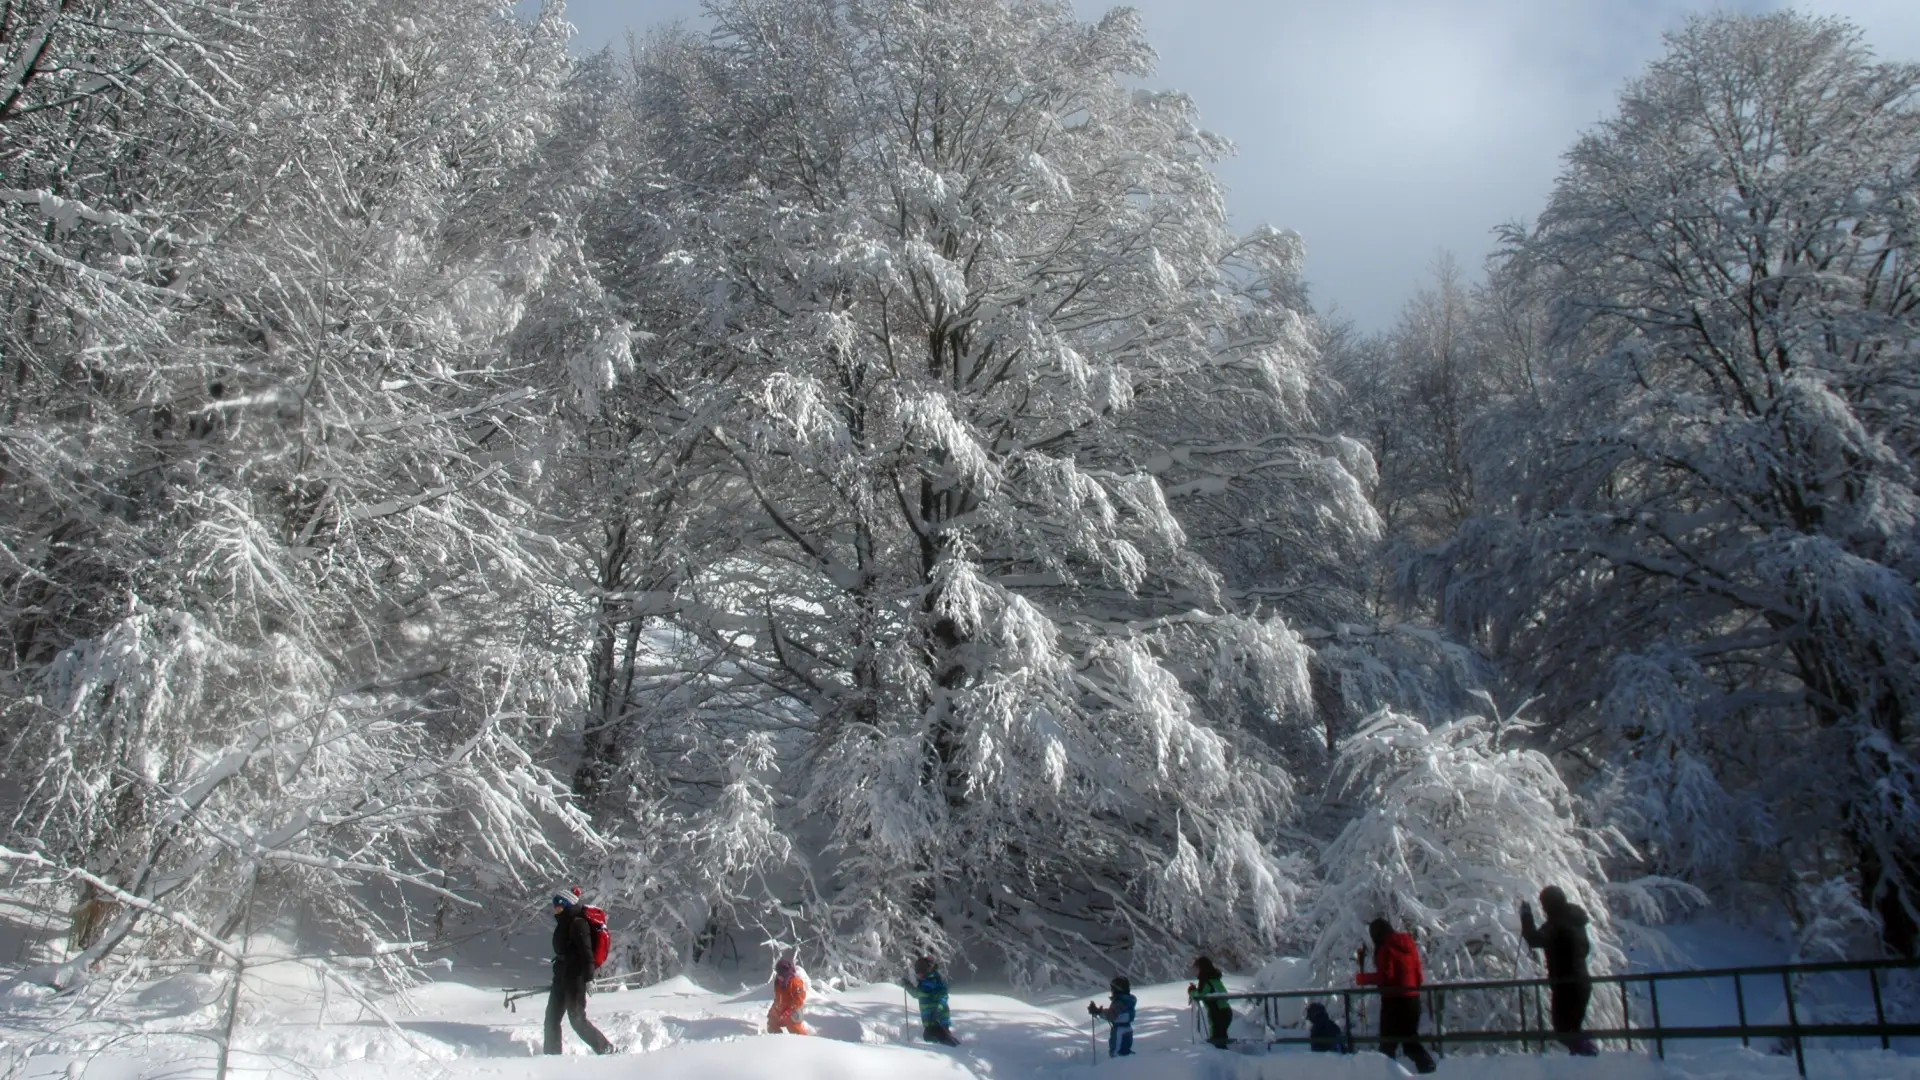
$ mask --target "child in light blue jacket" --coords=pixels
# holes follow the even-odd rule
[[[1105,1008],[1090,1002],[1087,1009],[1091,1015],[1107,1020],[1110,1024],[1109,1043],[1109,1057],[1127,1056],[1132,1054],[1133,1026],[1138,1001],[1130,992],[1130,981],[1124,976],[1117,976],[1110,982],[1110,1002]]]

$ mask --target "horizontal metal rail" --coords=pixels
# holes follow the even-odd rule
[[[1586,980],[1596,985],[1643,982],[1707,979],[1772,975],[1797,975],[1880,970],[1920,970],[1920,959],[1886,959],[1882,960],[1846,961],[1706,969],[1685,969],[1668,971],[1594,974]],[[1355,985],[1344,987],[1293,990],[1195,995],[1195,999],[1246,1000],[1321,997],[1342,994],[1405,993],[1402,989],[1369,985]],[[1553,986],[1553,979],[1541,978],[1470,981],[1423,984],[1421,991],[1451,992],[1465,990],[1485,990]]]
[[[1737,1038],[1743,1033],[1761,1037],[1876,1037],[1884,1034],[1894,1038],[1920,1037],[1920,1024],[1835,1023],[1827,1025],[1752,1024],[1748,1025],[1665,1027],[1660,1029],[1665,1038],[1673,1040]],[[1444,1042],[1498,1043],[1523,1041],[1519,1033],[1503,1031],[1464,1031],[1445,1033]],[[1579,1033],[1586,1038],[1622,1040],[1630,1036],[1650,1036],[1655,1029],[1647,1028],[1584,1029]],[[1342,1038],[1353,1043],[1406,1042],[1407,1036],[1383,1037],[1377,1034],[1352,1034]],[[1307,1036],[1268,1038],[1267,1045],[1308,1045],[1314,1040]],[[1525,1041],[1556,1040],[1554,1032],[1528,1029]],[[1442,1039],[1433,1035],[1420,1035],[1412,1041],[1438,1044]]]
[[[1581,1030],[1579,1037],[1624,1041],[1629,1050],[1637,1036],[1664,1058],[1665,1041],[1739,1038],[1745,1046],[1754,1038],[1778,1038],[1791,1042],[1799,1074],[1805,1077],[1804,1039],[1820,1037],[1878,1038],[1883,1048],[1890,1048],[1892,1038],[1920,1037],[1920,1022],[1888,1022],[1880,981],[1881,972],[1920,969],[1920,959],[1886,959],[1591,975],[1587,981],[1596,986],[1619,986],[1624,1027]],[[1561,1036],[1549,1030],[1542,992],[1551,992],[1555,981],[1544,978],[1428,983],[1419,989],[1434,1031],[1417,1039],[1443,1052],[1447,1043],[1516,1043],[1544,1050]],[[1193,995],[1196,1026],[1200,1023],[1199,1006],[1208,1001],[1255,1003],[1261,1005],[1261,1019],[1269,1034],[1267,1045],[1309,1045],[1316,1041],[1310,1035],[1276,1037],[1278,1003],[1291,1000],[1340,998],[1343,1006],[1345,1041],[1350,1045],[1408,1041],[1403,1037],[1386,1038],[1353,1030],[1352,999],[1386,995],[1405,996],[1404,988],[1356,985],[1311,989]],[[1876,1022],[1803,1022],[1798,1018],[1793,981],[1799,976],[1865,972],[1869,978]],[[1669,1026],[1660,1023],[1658,985],[1663,982],[1733,979],[1739,1022],[1733,1025]],[[1521,1026],[1516,1030],[1447,1031],[1443,1009],[1450,995],[1520,990]],[[1752,1023],[1747,1020],[1744,980],[1771,977],[1782,979],[1787,1023]],[[1651,1025],[1633,1026],[1629,990],[1644,985],[1653,1020]],[[1529,998],[1539,1026],[1528,1023]]]

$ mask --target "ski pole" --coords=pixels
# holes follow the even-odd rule
[[[552,986],[540,986],[528,988],[507,988],[504,992],[506,996],[503,1003],[510,1011],[518,1012],[514,1003],[519,1000],[549,992]],[[627,975],[598,976],[589,982],[590,989],[595,991],[624,990],[629,979]]]
[[[514,1003],[518,1000],[548,992],[550,987],[538,987],[540,988],[516,989],[510,989],[505,992],[506,996],[503,1003],[510,1011],[518,1012]]]
[[[1097,1065],[1098,1058],[1097,1049],[1097,1017],[1090,1015],[1090,1055],[1092,1064]]]

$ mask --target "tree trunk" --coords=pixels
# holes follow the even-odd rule
[[[601,593],[593,633],[589,678],[589,712],[583,737],[583,756],[572,781],[575,793],[590,810],[605,796],[619,767],[622,754],[621,740],[618,730],[626,705],[624,693],[620,693],[618,645],[621,628],[619,604],[611,598],[622,590],[629,551],[627,523],[623,521],[609,529],[597,583]]]

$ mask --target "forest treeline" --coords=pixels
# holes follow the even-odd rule
[[[621,54],[572,57],[559,3],[528,20],[496,0],[28,0],[0,5],[0,790],[12,888],[59,915],[75,971],[165,954],[237,958],[260,927],[294,927],[397,979],[463,929],[534,911],[556,882],[585,884],[617,916],[619,965],[650,974],[799,948],[814,972],[867,978],[929,951],[1024,985],[1173,973],[1199,950],[1240,968],[1298,949],[1331,977],[1378,914],[1417,930],[1435,978],[1528,973],[1513,904],[1552,882],[1594,914],[1597,966],[1660,920],[1704,904],[1799,931],[1803,955],[1913,950],[1920,893],[1917,395],[1920,390],[1920,68],[1877,60],[1851,25],[1793,14],[1695,19],[1575,145],[1537,222],[1509,228],[1483,276],[1446,262],[1389,333],[1359,334],[1314,313],[1300,238],[1270,227],[1236,235],[1213,166],[1228,150],[1180,93],[1145,90],[1153,55],[1132,12],[1085,22],[1055,0],[718,0],[707,32],[663,31]]]

